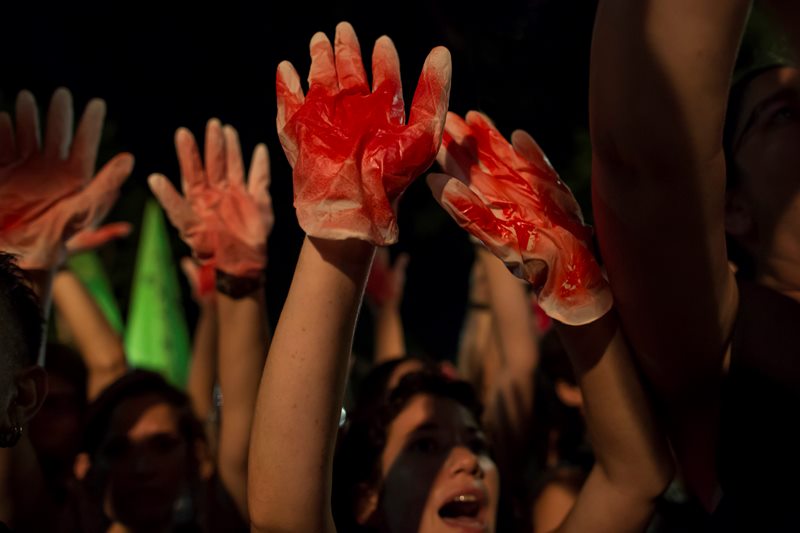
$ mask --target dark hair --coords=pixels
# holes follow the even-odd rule
[[[45,369],[50,377],[59,377],[65,380],[75,389],[79,402],[79,406],[82,410],[86,408],[87,392],[87,385],[88,375],[86,366],[80,354],[73,349],[66,345],[58,343],[48,343],[46,347],[45,356]]]
[[[18,367],[36,364],[41,344],[43,333],[43,323],[42,314],[37,297],[31,288],[24,272],[16,265],[14,256],[0,251],[0,338],[5,352],[9,354],[11,365]]]
[[[339,531],[369,531],[357,523],[354,511],[361,487],[365,485],[373,486],[381,482],[380,459],[386,443],[389,427],[394,420],[405,408],[413,397],[422,394],[451,399],[463,406],[474,416],[476,421],[480,422],[482,409],[472,387],[464,381],[450,379],[437,371],[429,369],[405,375],[376,409],[356,410],[357,415],[353,417],[339,435],[333,475],[333,509],[335,522]]]
[[[153,394],[158,396],[177,410],[180,434],[190,443],[204,438],[203,426],[193,414],[189,397],[183,392],[171,385],[159,374],[145,370],[137,369],[128,373],[107,387],[90,405],[85,419],[82,451],[87,452],[90,456],[95,455],[103,444],[109,430],[114,412],[123,402],[143,396]]]

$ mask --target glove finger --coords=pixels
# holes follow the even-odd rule
[[[73,108],[72,95],[67,89],[62,87],[56,90],[52,97],[48,111],[46,126],[44,146],[44,153],[47,158],[63,160],[67,158],[72,137],[73,121]]]
[[[359,42],[352,26],[347,22],[342,22],[337,25],[335,37],[335,66],[339,88],[356,90],[365,94],[369,93],[369,87],[362,59]]]

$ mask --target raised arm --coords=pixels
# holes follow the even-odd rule
[[[373,365],[377,365],[387,361],[407,355],[401,312],[401,307],[405,281],[405,276],[409,258],[407,254],[403,253],[396,259],[394,264],[390,266],[388,249],[382,247],[377,249],[375,258],[366,286],[366,299],[373,314],[375,342]]]
[[[530,283],[544,297],[542,307],[562,321],[561,332],[571,357],[585,401],[587,422],[598,461],[572,509],[559,531],[641,531],[646,526],[655,507],[655,500],[672,478],[671,459],[666,441],[656,427],[652,411],[615,317],[606,285],[588,247],[586,228],[569,189],[562,184],[537,145],[526,133],[517,130],[510,145],[483,115],[471,111],[465,121],[450,113],[439,161],[456,177],[439,174],[428,177],[435,197],[462,227],[479,239],[516,274]]]
[[[643,371],[666,410],[674,446],[694,490],[710,507],[716,484],[713,470],[722,367],[736,311],[737,290],[727,262],[724,231],[725,167],[722,145],[723,124],[733,63],[750,4],[747,0],[602,0],[598,8],[592,47],[590,99],[591,131],[593,150],[593,202],[600,246],[622,324]]]
[[[118,154],[95,174],[95,163],[106,107],[102,100],[91,100],[82,116],[73,140],[73,110],[71,94],[65,89],[58,89],[54,94],[49,107],[44,141],[42,145],[36,103],[31,93],[24,91],[17,97],[15,129],[8,114],[0,112],[0,250],[16,255],[19,264],[28,274],[39,299],[44,317],[48,315],[53,274],[65,257],[67,240],[81,230],[98,224],[116,200],[120,187],[132,170],[133,158],[130,154]],[[45,523],[52,517],[43,490],[44,486],[30,441],[26,438],[24,428],[40,407],[46,394],[46,377],[42,369],[35,365],[36,354],[27,354],[25,364],[15,370],[4,391],[4,398],[16,398],[14,405],[0,404],[4,445],[14,445],[21,435],[22,441],[14,448],[0,450],[0,521],[8,521],[22,529],[38,530],[50,528]],[[6,441],[9,421],[22,431],[11,431],[11,441]],[[12,313],[22,313],[22,309],[11,309]],[[28,315],[27,321],[39,323]]]
[[[124,348],[121,337],[111,326],[88,290],[76,275],[68,270],[63,270],[56,274],[53,286],[54,305],[67,324],[87,369],[88,376],[86,393],[89,401],[97,397],[102,390],[127,372]]]
[[[306,532],[334,531],[331,507],[332,458],[356,317],[375,246],[397,241],[396,202],[409,183],[432,163],[440,141],[450,87],[450,56],[446,49],[435,48],[426,61],[406,125],[397,53],[389,37],[378,38],[373,52],[372,91],[367,82],[357,38],[350,24],[340,23],[336,29],[335,51],[325,34],[316,33],[309,44],[312,58],[308,93],[304,95],[298,75],[289,62],[279,64],[277,76],[278,110],[277,125],[281,141],[293,170],[295,204],[301,228],[307,233],[286,303],[278,323],[261,384],[251,445],[249,488],[251,522],[255,531]]]
[[[178,129],[175,139],[182,175],[184,197],[180,196],[164,176],[156,174],[149,178],[150,187],[197,258],[216,267],[216,276],[219,336],[217,373],[223,398],[217,457],[220,479],[244,517],[247,517],[247,466],[249,441],[256,395],[268,344],[263,288],[264,269],[266,265],[266,241],[274,222],[269,193],[269,165],[266,145],[257,145],[246,183],[238,135],[233,128],[213,119],[208,122],[205,141],[205,162],[201,160],[196,141],[187,129]]]
[[[199,308],[199,314],[192,341],[192,353],[187,384],[187,392],[190,396],[196,417],[204,423],[212,450],[216,450],[217,437],[216,424],[211,427],[211,417],[214,410],[213,393],[217,382],[218,320],[216,296],[216,277],[214,266],[210,264],[198,265],[193,259],[186,257],[181,260],[181,267],[191,287],[193,298]]]

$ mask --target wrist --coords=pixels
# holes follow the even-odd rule
[[[248,296],[263,288],[266,280],[265,272],[261,272],[257,277],[249,276],[237,276],[226,272],[222,270],[217,269],[215,278],[216,286],[216,291],[233,299],[240,299]]]

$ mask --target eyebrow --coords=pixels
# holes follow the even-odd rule
[[[752,126],[763,113],[766,108],[778,101],[790,98],[798,98],[798,90],[793,87],[785,87],[760,102],[754,107],[741,131],[737,136],[733,144],[734,150],[741,143]]]

